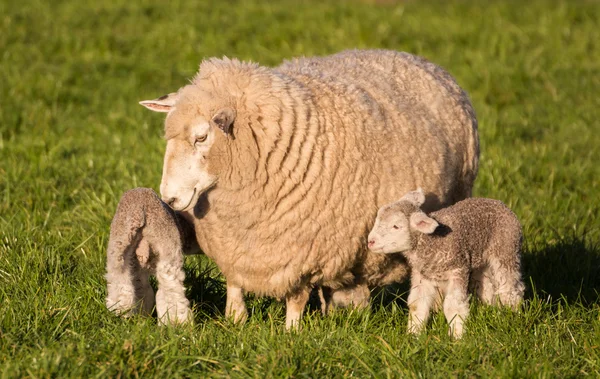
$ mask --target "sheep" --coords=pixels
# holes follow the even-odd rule
[[[164,201],[193,221],[199,246],[218,266],[227,280],[227,315],[247,315],[243,297],[245,292],[286,299],[286,328],[297,326],[313,285],[331,288],[333,301],[368,304],[369,288],[405,280],[408,276],[407,264],[401,255],[389,256],[370,253],[366,245],[367,235],[378,208],[419,185],[427,190],[427,207],[432,210],[469,197],[478,169],[479,146],[476,117],[467,96],[448,73],[426,60],[409,54],[383,50],[352,50],[325,57],[295,59],[273,68],[226,58],[204,60],[191,83],[168,95],[139,103],[151,110],[167,113],[165,124],[166,149],[160,191]]]
[[[158,290],[156,294],[156,307],[159,323],[164,324],[186,323],[192,320],[188,299],[185,296],[183,264],[183,253],[198,253],[199,249],[195,241],[194,231],[192,226],[179,216],[157,196],[151,188],[137,188],[125,192],[120,200],[110,227],[110,236],[107,251],[107,260],[106,271],[107,289],[106,306],[115,313],[127,316],[138,313],[148,315],[152,313],[155,303],[155,295],[149,281],[149,274],[155,274],[158,282]]]
[[[521,279],[520,256],[522,237],[521,225],[513,212],[500,201],[482,198],[470,198],[428,215],[420,209],[425,200],[422,189],[408,193],[397,202],[386,205],[379,209],[375,223],[369,235],[368,248],[375,253],[390,254],[400,252],[406,257],[411,268],[411,290],[408,298],[409,312],[408,332],[417,334],[424,328],[431,310],[439,296],[443,297],[443,311],[450,325],[450,334],[457,339],[463,335],[463,325],[469,313],[468,294],[469,276],[478,298],[486,304],[502,303],[516,310],[523,297],[524,285]]]

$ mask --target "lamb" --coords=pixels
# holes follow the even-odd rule
[[[409,54],[383,50],[352,50],[326,57],[296,59],[273,69],[226,58],[205,60],[191,83],[174,93],[140,103],[153,111],[166,112],[165,135],[167,141],[160,192],[164,201],[194,223],[198,242],[201,248],[218,266],[227,280],[227,315],[243,319],[247,313],[243,297],[245,292],[286,299],[286,328],[297,326],[313,285],[331,288],[333,302],[368,304],[369,288],[403,280],[408,276],[407,264],[401,255],[389,256],[370,253],[367,248],[367,235],[378,208],[419,185],[427,190],[427,208],[432,210],[469,197],[477,173],[479,150],[476,117],[467,96],[447,72],[425,60]]]
[[[185,296],[183,264],[183,253],[198,253],[199,249],[196,243],[192,226],[179,216],[156,195],[153,190],[146,188],[137,188],[123,193],[111,224],[107,255],[107,289],[106,306],[115,313],[127,316],[138,313],[148,315],[152,313],[155,303],[155,295],[149,281],[149,274],[155,274],[158,282],[158,290],[156,294],[156,307],[159,323],[166,324],[186,323],[192,320],[188,299]]]
[[[520,256],[522,233],[520,224],[514,213],[500,201],[482,198],[470,198],[428,215],[420,210],[425,198],[422,189],[408,193],[398,201],[384,206],[379,211],[368,241],[369,249],[375,253],[391,254],[400,252],[406,257],[412,270],[411,277],[411,290],[408,298],[409,312],[408,332],[419,333],[424,327],[439,295],[444,296],[443,305],[444,314],[450,325],[450,334],[459,339],[463,333],[463,324],[469,314],[468,293],[469,275],[478,298],[486,304],[502,303],[516,310],[523,298],[524,286],[521,279]]]

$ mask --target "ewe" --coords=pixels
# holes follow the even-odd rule
[[[205,60],[193,81],[176,92],[141,104],[154,111],[168,112],[165,124],[166,149],[161,187],[162,199],[194,224],[199,246],[221,269],[227,281],[226,315],[242,320],[247,313],[243,297],[244,291],[287,299],[286,328],[298,323],[312,287],[319,285],[332,288],[332,301],[366,305],[370,287],[405,280],[408,268],[401,255],[388,256],[368,253],[366,238],[378,208],[419,185],[427,190],[427,209],[433,210],[469,197],[477,173],[479,150],[476,117],[467,96],[448,73],[432,63],[409,54],[382,50],[355,50],[324,57],[298,59],[270,68],[225,58]]]
[[[156,294],[156,308],[160,323],[184,323],[191,320],[189,302],[185,296],[183,264],[183,253],[195,253],[199,251],[193,235],[193,227],[176,215],[151,189],[137,188],[126,192],[121,198],[111,224],[107,255],[107,293],[106,304],[109,309],[119,314],[128,315],[134,313],[151,314],[155,303],[154,292],[149,282],[149,274],[155,274],[158,282],[158,290]]]
[[[420,208],[426,199],[420,188],[407,194],[397,202],[383,206],[378,212],[374,227],[369,236],[369,247],[372,252],[388,254],[401,252],[407,259],[411,269],[411,290],[408,298],[409,312],[408,331],[414,333],[422,331],[429,317],[430,311],[440,294],[443,299],[444,314],[450,325],[450,334],[459,339],[463,332],[463,324],[469,313],[468,294],[469,276],[478,296],[484,303],[491,304],[498,300],[503,304],[516,309],[523,298],[524,286],[521,280],[520,253],[522,234],[520,223],[512,211],[500,201],[480,198],[472,198],[461,201],[452,206],[427,215]]]

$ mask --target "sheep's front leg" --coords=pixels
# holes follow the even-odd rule
[[[286,295],[286,330],[294,329],[298,329],[300,325],[299,324],[305,307],[308,301],[310,294],[310,289],[307,285],[290,294]]]
[[[429,319],[432,307],[439,295],[435,283],[422,277],[420,273],[413,269],[411,276],[411,287],[408,299],[409,313],[408,326],[407,328],[409,333],[417,334],[421,332],[425,327]]]
[[[468,292],[468,276],[461,272],[458,272],[451,277],[448,281],[445,299],[443,304],[445,316],[450,326],[449,334],[453,337],[458,339],[462,337],[465,322],[469,313]]]
[[[236,323],[241,323],[246,322],[248,314],[244,299],[243,288],[227,284],[227,292],[226,303],[225,316],[232,319]]]

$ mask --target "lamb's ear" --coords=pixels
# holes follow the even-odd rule
[[[212,117],[212,121],[226,134],[230,134],[232,130],[232,126],[236,116],[235,110],[231,108],[224,108],[215,113],[216,114]]]
[[[167,95],[165,95],[153,100],[147,100],[141,101],[138,103],[149,109],[156,112],[168,112],[172,110],[179,97],[178,93],[174,92]]]
[[[400,200],[401,201],[407,201],[415,205],[415,206],[420,207],[425,201],[425,196],[423,191],[421,187],[420,186],[417,190],[409,192],[403,196]]]
[[[410,225],[412,229],[420,232],[426,234],[431,234],[435,231],[438,226],[438,222],[433,219],[429,217],[423,212],[416,212],[410,215]]]

